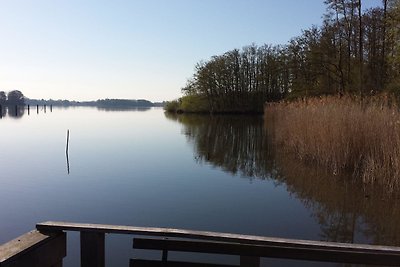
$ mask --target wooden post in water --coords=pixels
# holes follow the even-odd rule
[[[70,174],[69,159],[69,128],[67,131],[67,136],[66,149],[66,153],[67,169],[67,173]]]
[[[39,105],[37,105],[37,114],[39,114]]]
[[[18,107],[19,106],[15,105],[15,116],[18,116]]]
[[[46,113],[46,105],[44,105],[44,113]]]
[[[3,108],[1,104],[0,107],[0,118],[2,118],[3,114],[2,115]]]
[[[28,116],[29,114],[30,116],[30,105],[27,105]]]
[[[66,148],[66,152],[68,155],[69,145],[69,128],[67,131],[67,137]]]
[[[50,105],[50,112],[52,112],[52,105]]]

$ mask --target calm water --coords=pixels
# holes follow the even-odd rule
[[[12,117],[3,113],[0,122],[0,244],[34,228],[36,223],[48,220],[146,226],[169,227],[293,238],[393,245],[400,245],[400,200],[387,197],[387,193],[380,190],[364,188],[359,184],[346,182],[346,177],[331,176],[315,168],[300,163],[273,146],[273,130],[264,126],[263,117],[232,116],[168,116],[160,109],[114,111],[91,108],[53,108],[53,112],[33,109],[28,116],[27,111],[11,112]],[[131,237],[119,236],[108,236],[107,241],[107,261],[110,266],[128,266],[128,259],[139,254],[131,250]],[[68,256],[65,260],[65,266],[78,266],[78,236],[74,233],[68,233]],[[65,150],[67,129],[70,129],[69,162],[67,167]],[[237,263],[237,257],[216,258],[222,262]],[[264,260],[278,267],[282,262]],[[285,260],[285,264],[300,265]]]

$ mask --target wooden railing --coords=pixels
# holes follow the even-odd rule
[[[66,236],[65,232],[59,231],[45,234],[35,230],[23,235],[5,244],[0,246],[0,266],[3,267],[62,267],[62,260],[66,255]]]
[[[261,257],[331,262],[381,265],[390,266],[400,266],[400,247],[395,247],[327,242],[287,239],[225,233],[164,228],[154,228],[127,226],[108,225],[59,222],[46,222],[37,224],[37,229],[5,244],[0,246],[0,267],[17,267],[21,266],[46,267],[61,267],[63,258],[66,254],[66,231],[80,231],[81,257],[81,267],[105,267],[105,234],[127,234],[137,236],[151,236],[151,238],[133,238],[133,249],[145,249],[162,251],[162,259],[153,261],[137,259],[133,259],[129,262],[131,267],[146,266],[228,266],[220,265],[175,262],[168,260],[168,251],[175,251],[235,255],[240,256],[240,266],[259,266]]]

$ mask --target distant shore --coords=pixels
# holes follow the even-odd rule
[[[101,99],[93,101],[81,101],[59,100],[51,100],[53,99],[48,100],[40,99],[42,100],[34,99],[25,99],[25,104],[35,106],[33,105],[64,106],[66,107],[71,106],[88,106],[110,108],[139,108],[144,107],[142,108],[153,107],[164,107],[165,102],[153,102],[143,99],[134,100],[130,99]]]

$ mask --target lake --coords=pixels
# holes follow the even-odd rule
[[[344,177],[337,177],[294,159],[274,144],[273,126],[263,122],[263,116],[223,116],[167,115],[159,108],[135,110],[113,110],[90,107],[54,108],[45,112],[42,106],[39,111],[31,108],[29,116],[27,110],[2,114],[0,121],[0,244],[33,229],[36,223],[48,220],[142,226],[167,227],[291,238],[389,245],[400,245],[400,201],[379,188],[369,188]],[[131,236],[106,236],[106,259],[108,266],[128,266],[128,259],[138,254],[131,250]],[[77,266],[79,261],[79,242],[77,233],[68,233],[68,254],[63,266]],[[264,259],[263,263],[274,266],[287,265],[300,266],[299,262]],[[215,257],[218,262],[236,263],[236,257]],[[66,156],[66,130],[70,130],[68,162]],[[301,263],[307,266],[311,263]]]

